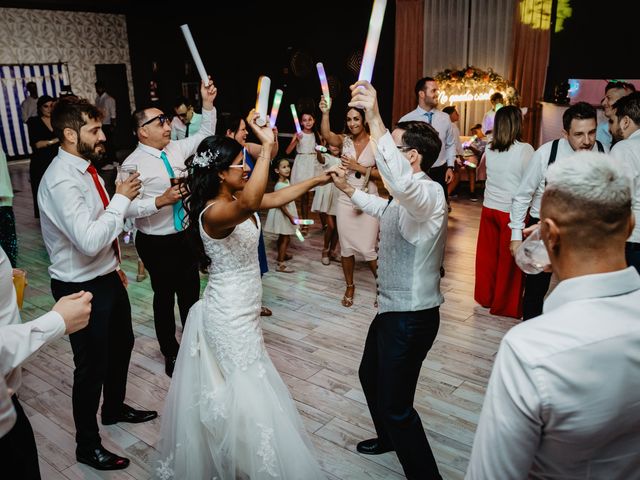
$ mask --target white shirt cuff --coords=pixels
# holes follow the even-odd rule
[[[513,229],[512,232],[511,237],[511,241],[522,241],[523,239],[523,237],[522,230],[517,230]]]
[[[37,323],[37,328],[43,332],[47,336],[49,340],[53,340],[63,336],[66,330],[66,326],[63,318],[57,311],[51,311],[33,321]]]
[[[358,189],[356,189],[356,190],[352,196],[351,195],[351,200],[353,204],[359,208],[361,208],[366,204],[367,198],[367,194],[366,194],[362,191]]]
[[[107,209],[113,210],[123,216],[131,202],[129,198],[121,194],[117,193],[112,197]]]

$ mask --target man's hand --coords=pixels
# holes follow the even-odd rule
[[[451,168],[447,168],[447,170],[445,174],[445,181],[448,185],[454,178],[454,170]]]
[[[514,256],[515,258],[516,252],[522,243],[522,241],[520,240],[512,240],[510,243],[510,251],[513,257]]]
[[[208,85],[205,85],[204,82],[201,82],[201,93],[202,99],[203,109],[208,110],[212,110],[214,101],[217,95],[217,89],[214,85],[209,75],[209,81]]]
[[[116,193],[123,195],[132,200],[138,196],[140,189],[142,184],[138,177],[140,176],[140,172],[136,172],[132,174],[125,180],[116,184]]]
[[[375,120],[380,117],[379,112],[376,94],[376,91],[370,83],[366,81],[359,81],[350,86],[352,98],[348,105],[350,107],[355,107],[364,110],[367,121]]]
[[[165,206],[172,205],[176,203],[182,199],[181,185],[170,186],[161,196],[156,197],[155,202],[156,208],[160,209]]]
[[[51,310],[60,314],[64,320],[65,326],[65,334],[69,334],[74,333],[84,328],[88,325],[89,318],[91,311],[91,302],[93,295],[89,292],[82,291],[60,298]]]
[[[118,276],[119,276],[122,283],[125,288],[128,288],[128,278],[126,274],[123,270],[119,269],[118,271],[117,269]]]
[[[327,169],[326,173],[330,174],[334,184],[338,189],[342,191],[350,197],[352,196],[356,189],[350,185],[347,181],[347,170],[343,167],[337,165]]]

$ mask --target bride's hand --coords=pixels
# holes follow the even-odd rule
[[[255,122],[259,117],[259,115],[254,108],[249,113],[246,119],[246,122],[260,141],[262,145],[273,145],[275,142],[274,132],[268,121],[262,128]]]

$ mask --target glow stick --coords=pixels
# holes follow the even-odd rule
[[[295,233],[299,241],[304,242],[304,237],[301,232],[299,228],[296,228],[296,229]]]
[[[322,153],[327,153],[328,151],[328,150],[325,146],[321,145],[316,145],[315,148],[316,151]]]
[[[302,133],[302,132],[298,118],[297,112],[296,108],[294,104],[290,104],[290,107],[294,122],[297,134],[298,133]]]
[[[274,98],[272,108],[270,116],[270,127],[276,127],[276,121],[283,94],[283,92],[280,88],[275,91]]]
[[[321,86],[323,94],[328,105],[330,102],[330,93],[327,79],[324,67],[322,63],[318,62],[316,65]]]
[[[467,160],[466,159],[463,163],[464,165],[474,169],[478,166],[477,165]]]
[[[358,80],[365,80],[371,82],[374,65],[385,11],[386,7],[386,0],[374,0],[364,52]]]
[[[297,218],[293,220],[296,225],[312,225],[314,224],[314,220],[312,219],[301,219]]]
[[[188,25],[185,24],[180,27],[182,31],[195,64],[200,76],[202,81],[205,85],[209,85],[209,79],[201,58],[199,54]]]
[[[256,105],[255,109],[259,116],[256,120],[256,124],[261,127],[265,126],[267,122],[267,113],[270,89],[270,78],[266,76],[261,76],[259,79],[258,84]]]

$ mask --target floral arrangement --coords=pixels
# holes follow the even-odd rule
[[[448,69],[438,73],[435,77],[441,92],[441,96],[459,98],[458,101],[487,100],[493,92],[498,92],[504,93],[506,105],[518,105],[520,97],[511,83],[500,75],[490,69],[486,71],[473,66],[468,66],[460,70]],[[442,103],[448,103],[445,99]]]

